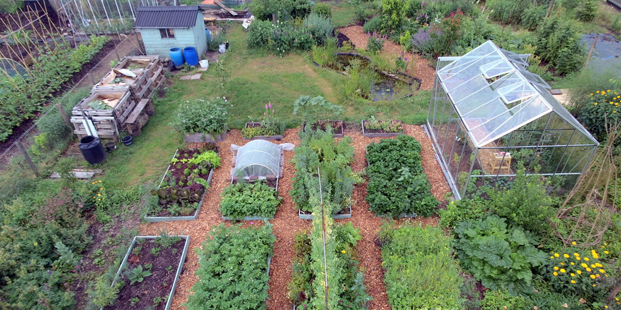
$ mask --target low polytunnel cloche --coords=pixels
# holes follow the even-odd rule
[[[231,178],[255,179],[278,178],[282,178],[283,164],[284,162],[283,151],[292,150],[294,145],[287,143],[279,145],[263,140],[254,140],[243,146],[231,145],[231,149],[234,155],[233,168],[231,174]]]

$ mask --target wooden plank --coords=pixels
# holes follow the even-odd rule
[[[128,118],[126,122],[128,124],[133,124],[137,119],[139,115],[148,103],[150,101],[147,99],[142,99],[138,105],[137,105],[132,113]]]
[[[222,4],[220,1],[216,0],[214,2],[214,3],[219,6],[233,16],[237,16],[238,14],[231,9]]]

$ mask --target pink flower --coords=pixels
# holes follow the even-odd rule
[[[264,113],[264,117],[266,115],[265,111]]]
[[[266,104],[265,109],[268,110],[268,105],[267,106]]]
[[[422,6],[426,5],[425,4],[424,0],[421,5]]]
[[[255,224],[253,223],[255,222],[251,222],[251,225]]]
[[[272,110],[272,115],[274,112],[274,110]]]
[[[272,108],[272,106],[270,102],[269,104],[269,108]]]

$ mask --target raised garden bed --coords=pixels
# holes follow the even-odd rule
[[[344,136],[344,129],[345,125],[344,121],[319,121],[312,124],[311,125],[311,129],[313,130],[317,130],[326,131],[327,125],[329,124],[333,129],[333,137],[338,138],[343,138]],[[306,122],[303,122],[302,127],[302,131],[305,132],[306,130]]]
[[[352,212],[351,203],[348,207],[331,216],[331,218],[336,219],[347,219],[352,217]],[[314,219],[314,215],[312,213],[300,210],[298,210],[298,215],[300,219],[307,220],[312,220]]]
[[[225,141],[228,130],[228,128],[226,131],[220,134],[216,135],[212,137],[210,134],[204,133],[200,133],[188,134],[184,135],[184,141],[187,143],[191,143],[218,142]]]
[[[282,197],[278,196],[277,188],[278,186],[278,179],[263,180],[256,180],[239,183],[233,179],[230,186],[225,189],[221,195],[222,199],[220,205],[220,211],[223,213],[222,220],[240,220],[249,221],[273,219],[278,207],[282,201]]]
[[[362,132],[364,137],[374,138],[377,137],[392,137],[404,134],[403,126],[401,121],[397,120],[384,121],[382,120],[363,120],[361,122]]]
[[[146,222],[157,222],[187,220],[195,220],[197,217],[205,197],[207,190],[212,178],[214,169],[220,165],[218,156],[216,162],[212,163],[205,163],[190,165],[193,163],[184,161],[188,161],[196,156],[209,152],[215,152],[217,155],[217,147],[213,144],[207,144],[206,148],[201,150],[187,149],[189,150],[177,150],[160,183],[157,189],[152,191],[152,195],[157,196],[158,201],[156,206],[151,206],[145,218]]]
[[[277,135],[263,136],[265,135],[256,136],[249,138],[243,137],[244,140],[259,140],[257,139],[266,140],[280,140],[284,138],[284,132],[281,132],[281,134]],[[245,128],[255,128],[262,127],[262,123],[260,122],[248,122],[245,124]]]
[[[245,228],[240,225],[236,225],[228,227],[222,224],[210,230],[207,240],[197,251],[199,259],[199,266],[195,274],[199,280],[193,285],[187,304],[187,309],[266,309],[266,304],[270,266],[273,253],[273,244],[276,239],[272,232],[272,226],[267,222],[264,226],[252,226]]]
[[[125,285],[120,290],[115,304],[101,308],[105,310],[136,308],[141,310],[147,308],[168,310],[171,306],[178,279],[181,273],[187,254],[190,242],[190,236],[135,236],[124,258],[112,284],[113,287],[117,282],[124,281]]]

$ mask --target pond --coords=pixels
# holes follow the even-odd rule
[[[374,68],[372,71],[366,69],[372,67],[371,59],[358,54],[348,53],[338,53],[334,62],[325,66],[326,67],[344,74],[348,75],[347,70],[355,66],[361,72],[372,73],[372,85],[367,99],[374,101],[372,102],[381,101],[393,100],[411,96],[420,86],[420,80],[407,75],[399,73],[391,73],[380,71]]]

